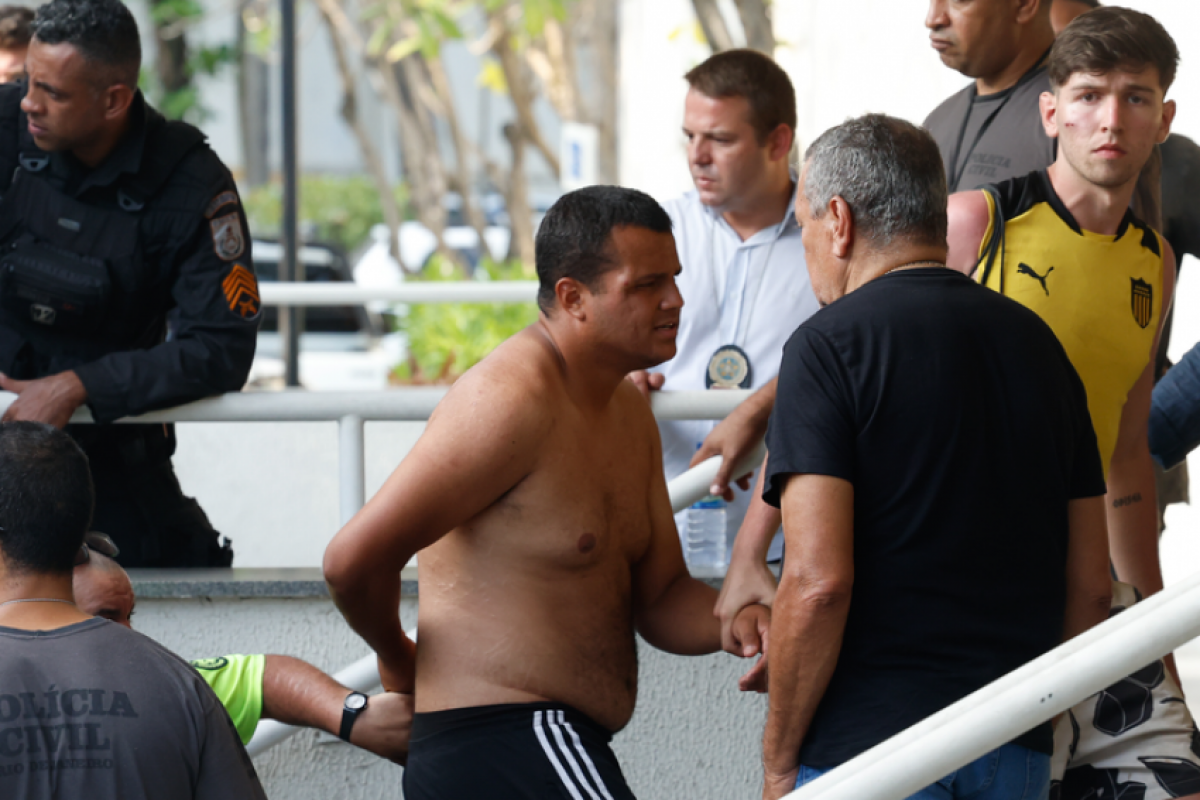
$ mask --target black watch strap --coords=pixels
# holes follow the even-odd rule
[[[352,692],[345,698],[340,728],[338,735],[340,739],[349,742],[352,729],[358,717],[366,707],[368,699],[365,694],[358,692]]]

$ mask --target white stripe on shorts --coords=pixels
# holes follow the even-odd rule
[[[547,738],[542,726],[543,710],[537,710],[534,716],[534,731],[548,759],[552,764],[560,779],[574,800],[583,800],[560,761]],[[549,714],[546,719],[549,721]]]
[[[582,745],[580,740],[576,732],[571,724],[565,721],[562,711],[559,711],[559,716],[564,728],[568,731],[579,754],[585,763],[595,783],[602,793],[605,800],[614,800],[607,789],[596,768],[592,759]]]
[[[562,728],[565,724],[564,719],[564,713],[561,709],[548,712],[547,718],[555,738],[579,784],[585,789],[592,800],[603,800],[600,796],[596,793],[588,783],[571,748],[567,745],[562,732]],[[610,796],[607,800],[612,800]]]

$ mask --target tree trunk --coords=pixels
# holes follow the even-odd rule
[[[770,11],[765,0],[734,0],[746,37],[747,47],[760,51],[773,58],[775,53],[776,43]]]
[[[717,0],[692,0],[697,18],[711,49],[715,53],[734,48],[734,43],[727,24],[719,9]]]
[[[237,27],[237,40],[236,44],[239,60],[237,87],[239,114],[239,134],[243,163],[242,185],[251,188],[264,185],[269,178],[269,134],[266,116],[262,110],[268,107],[269,73],[265,61],[249,50],[244,15],[251,0],[243,0],[239,4],[240,12]]]
[[[169,20],[155,25],[154,32],[156,46],[155,65],[158,80],[164,94],[170,94],[187,88],[192,81],[187,69],[187,43],[182,24],[177,20]],[[151,0],[151,12],[163,5],[163,0]]]
[[[511,47],[511,32],[504,17],[506,8],[489,14],[489,24],[493,27],[491,48],[498,60],[505,77],[521,131],[521,137],[535,147],[542,156],[556,179],[562,174],[557,154],[546,141],[536,121],[533,111],[535,95],[528,83],[523,63]]]
[[[603,183],[614,184],[618,183],[619,167],[618,136],[616,123],[619,113],[618,93],[619,77],[619,26],[617,20],[617,3],[600,0],[595,5],[596,13],[589,27],[593,34],[590,40],[599,89],[594,96],[598,99],[592,119],[599,129],[598,179]]]
[[[428,135],[418,120],[419,108],[414,96],[414,90],[402,65],[389,63],[382,55],[372,56],[367,50],[365,37],[348,15],[348,3],[341,2],[324,2],[322,7],[353,50],[359,54],[379,96],[394,112],[398,127],[398,136],[404,172],[410,192],[410,198],[419,221],[434,234],[439,252],[447,252],[444,240],[445,214],[442,197],[446,187],[443,179],[439,184],[438,177],[445,175],[435,138]],[[423,265],[412,265],[417,270]]]
[[[385,62],[381,66],[395,78],[403,117],[407,121],[408,141],[404,154],[405,160],[412,159],[410,175],[414,176],[412,195],[418,218],[436,236],[438,253],[465,267],[457,253],[447,246],[444,240],[447,212],[443,201],[449,189],[448,171],[440,148],[440,141],[430,109],[430,100],[421,96],[434,93],[428,85],[428,78],[421,62],[414,54],[392,64]]]
[[[398,233],[401,222],[401,215],[380,154],[358,116],[358,100],[354,74],[347,57],[342,39],[338,32],[329,8],[337,0],[318,0],[317,5],[329,33],[341,82],[342,94],[341,115],[355,137],[358,144],[368,171],[376,187],[385,221],[389,231],[389,252],[406,274],[414,272],[403,262],[398,245]]]
[[[449,130],[455,154],[455,183],[462,198],[464,215],[468,224],[475,230],[479,238],[480,251],[492,258],[496,258],[497,254],[492,254],[485,238],[486,220],[474,196],[470,167],[469,150],[462,130],[454,100],[451,85],[440,58],[424,61],[431,85],[439,98],[441,106],[441,114]]]
[[[509,124],[504,126],[503,132],[511,150],[511,167],[506,198],[510,218],[511,234],[509,253],[510,258],[515,257],[528,267],[535,265],[534,229],[525,173],[524,134],[519,125]]]

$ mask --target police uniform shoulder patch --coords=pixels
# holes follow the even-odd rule
[[[256,278],[251,271],[241,264],[235,264],[221,284],[230,310],[245,319],[251,319],[258,315],[261,305]]]
[[[226,261],[232,261],[242,255],[245,249],[245,238],[239,214],[235,212],[210,220],[214,251],[219,258]]]
[[[238,194],[234,191],[226,191],[216,195],[208,205],[204,213],[205,218],[211,220],[218,210],[229,204],[235,204],[239,202]]]
[[[188,663],[195,669],[210,671],[216,671],[225,668],[229,663],[228,659],[224,657],[219,657],[215,658],[201,659],[192,660]]]
[[[1134,319],[1141,328],[1146,328],[1153,316],[1153,289],[1151,284],[1136,278],[1131,278],[1131,306]]]

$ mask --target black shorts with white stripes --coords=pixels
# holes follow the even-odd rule
[[[461,800],[466,797],[493,800],[549,799],[576,800],[634,800],[609,744],[612,735],[581,712],[559,703],[542,702],[473,707],[415,714],[408,763],[402,778],[405,800]]]

